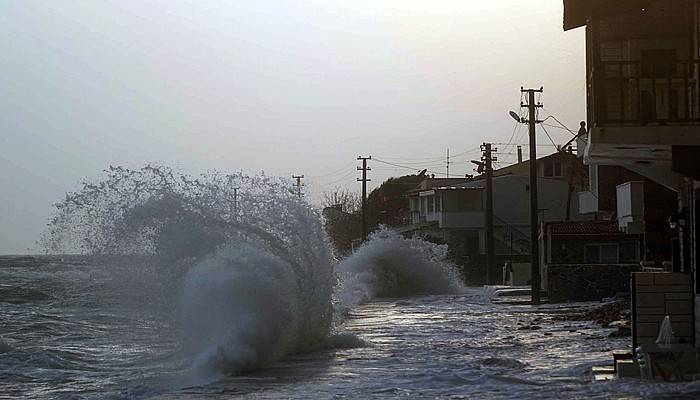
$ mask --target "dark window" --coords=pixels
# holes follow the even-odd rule
[[[620,243],[619,252],[620,250],[620,263],[635,264],[640,261],[639,252],[639,246],[637,241],[629,241]]]
[[[546,160],[543,167],[544,168],[543,177],[562,177],[562,165],[560,160]]]
[[[586,244],[585,247],[584,254],[585,262],[591,264],[615,264],[619,263],[619,248],[618,244],[600,243],[602,244]]]

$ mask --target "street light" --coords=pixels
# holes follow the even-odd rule
[[[509,115],[517,122],[519,123],[523,123],[525,122],[524,119],[521,118],[519,114],[513,111],[509,111]]]

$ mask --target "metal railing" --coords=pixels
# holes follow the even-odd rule
[[[530,254],[530,236],[506,221],[494,215],[494,236],[500,241],[508,247],[513,255],[521,255]]]
[[[700,60],[689,60],[687,61],[677,61],[646,63],[638,61],[604,61],[599,63],[594,73],[593,99],[595,106],[597,123],[601,125],[610,124],[632,124],[636,125],[657,124],[694,124],[700,122],[700,103],[698,99],[698,76]]]

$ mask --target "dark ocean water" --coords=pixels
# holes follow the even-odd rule
[[[514,306],[488,303],[478,288],[463,294],[376,300],[352,309],[332,340],[315,350],[290,356],[243,375],[201,379],[184,356],[178,318],[179,282],[158,271],[133,265],[145,265],[139,260],[105,260],[83,257],[0,257],[0,398],[51,398],[74,399],[110,398],[217,399],[240,398],[434,398],[515,399],[700,398],[700,384],[656,384],[627,380],[593,384],[589,367],[610,361],[609,351],[627,347],[630,340],[607,338],[609,331],[587,322],[556,322],[552,318],[557,312],[551,307]],[[517,329],[534,323],[542,329],[522,330]]]

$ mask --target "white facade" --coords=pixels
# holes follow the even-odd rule
[[[441,229],[469,230],[478,232],[481,252],[485,249],[486,218],[485,214],[486,194],[483,179],[452,187],[435,188],[423,191],[411,199],[412,224],[434,222]],[[514,175],[498,176],[493,179],[494,222],[495,238],[517,254],[529,254],[530,198],[528,177]],[[539,219],[541,223],[567,220],[567,214],[571,220],[586,219],[578,213],[578,198],[570,190],[569,183],[560,179],[538,178],[538,205],[540,209]]]

